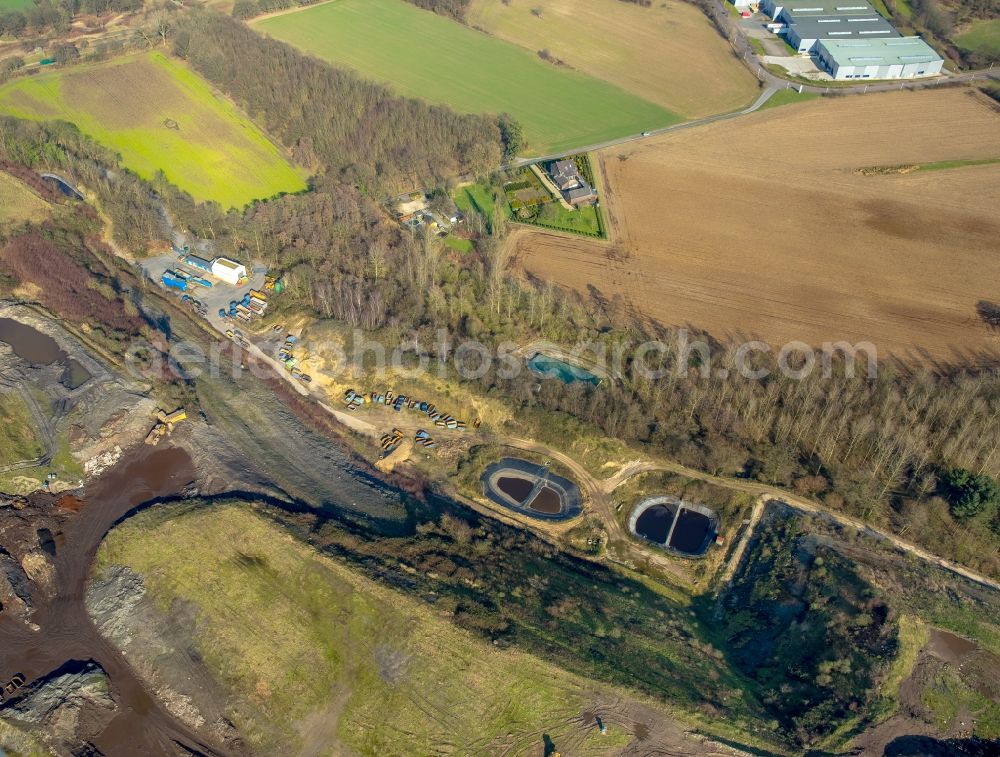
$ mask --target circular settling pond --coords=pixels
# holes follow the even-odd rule
[[[582,511],[578,487],[572,482],[549,471],[545,467],[519,459],[506,458],[489,466],[481,477],[485,495],[492,501],[506,508],[540,519],[561,520],[574,517]]]
[[[650,542],[670,553],[686,557],[700,557],[704,555],[718,532],[718,516],[710,509],[698,504],[686,502],[671,496],[661,496],[646,499],[638,503],[630,514],[629,529],[632,534]]]

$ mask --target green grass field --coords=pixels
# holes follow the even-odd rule
[[[473,113],[511,113],[522,122],[528,144],[526,154],[541,154],[592,144],[678,122],[681,117],[607,83],[575,71],[547,63],[529,51],[398,0],[341,0],[258,21],[255,26],[261,31],[333,63],[348,65],[365,77],[386,83],[401,94],[450,105],[459,111]]]
[[[0,112],[25,118],[66,120],[75,123],[83,132],[120,154],[124,165],[148,180],[158,173],[199,201],[214,201],[226,208],[243,206],[253,200],[306,189],[305,172],[290,164],[279,149],[233,104],[213,94],[206,82],[182,65],[156,52],[94,65],[44,73],[34,77],[15,80],[0,89]]]
[[[795,89],[787,88],[778,91],[769,98],[758,110],[763,110],[787,104],[791,104],[808,101],[821,96],[813,93],[804,92],[800,94]]]
[[[32,0],[0,0],[0,13],[23,10],[30,7],[34,4]]]
[[[620,710],[623,700],[600,686],[519,651],[501,650],[457,627],[436,607],[392,591],[319,554],[243,505],[215,505],[174,517],[168,512],[146,511],[110,533],[98,555],[98,573],[109,565],[126,565],[141,574],[156,605],[167,613],[175,601],[194,603],[198,618],[196,641],[199,654],[234,703],[233,719],[256,752],[295,753],[306,743],[320,744],[332,753],[405,754],[541,753],[543,732],[559,744],[572,737],[573,754],[617,753],[632,737],[613,721],[606,736],[573,722],[582,710],[611,696]]]
[[[994,56],[1000,59],[1000,19],[993,19],[973,22],[969,28],[955,38],[956,45],[963,50]]]
[[[16,391],[0,394],[0,469],[11,464],[31,461],[44,455],[46,448],[25,401]],[[84,477],[83,466],[72,457],[67,424],[57,432],[51,451],[51,457],[46,464],[7,471],[0,470],[0,491],[13,494],[26,494],[42,487],[49,473],[53,473],[62,481],[71,481]],[[31,394],[41,413],[47,417],[52,417],[53,410],[51,398],[40,389],[31,388]]]
[[[475,248],[474,244],[471,240],[450,235],[444,238],[443,242],[446,247],[453,250],[464,254],[472,252]]]

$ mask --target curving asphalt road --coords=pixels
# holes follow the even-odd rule
[[[927,79],[886,81],[871,83],[839,84],[835,86],[803,84],[785,79],[769,71],[752,48],[743,30],[729,15],[724,2],[716,2],[711,9],[711,16],[717,27],[725,31],[725,35],[735,54],[762,84],[764,90],[753,104],[743,109],[702,118],[598,143],[579,146],[567,151],[529,158],[521,158],[500,167],[504,169],[523,167],[531,164],[561,159],[581,153],[595,151],[638,141],[671,132],[748,115],[757,110],[779,90],[793,89],[803,93],[822,94],[830,93],[860,95],[871,93],[905,90],[925,89],[965,82],[990,79],[1000,82],[1000,69],[987,68]]]

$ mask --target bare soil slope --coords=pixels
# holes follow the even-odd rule
[[[871,341],[882,355],[951,360],[1000,347],[1000,339],[977,319],[976,302],[997,299],[996,282],[1000,280],[1000,164],[863,175],[860,168],[1000,157],[1000,113],[990,100],[962,89],[813,101],[663,136],[638,145],[607,150],[598,157],[607,177],[604,205],[612,217],[612,241],[606,244],[530,231],[515,234],[511,243],[527,272],[600,297],[613,308],[668,325],[694,325],[718,335],[754,335],[777,345],[794,339],[816,344],[829,340]]]

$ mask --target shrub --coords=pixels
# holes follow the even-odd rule
[[[957,468],[946,473],[943,479],[944,493],[949,503],[952,515],[958,519],[963,520],[976,516],[987,508],[1000,503],[1000,488],[995,480],[984,474],[974,474],[967,469]]]

